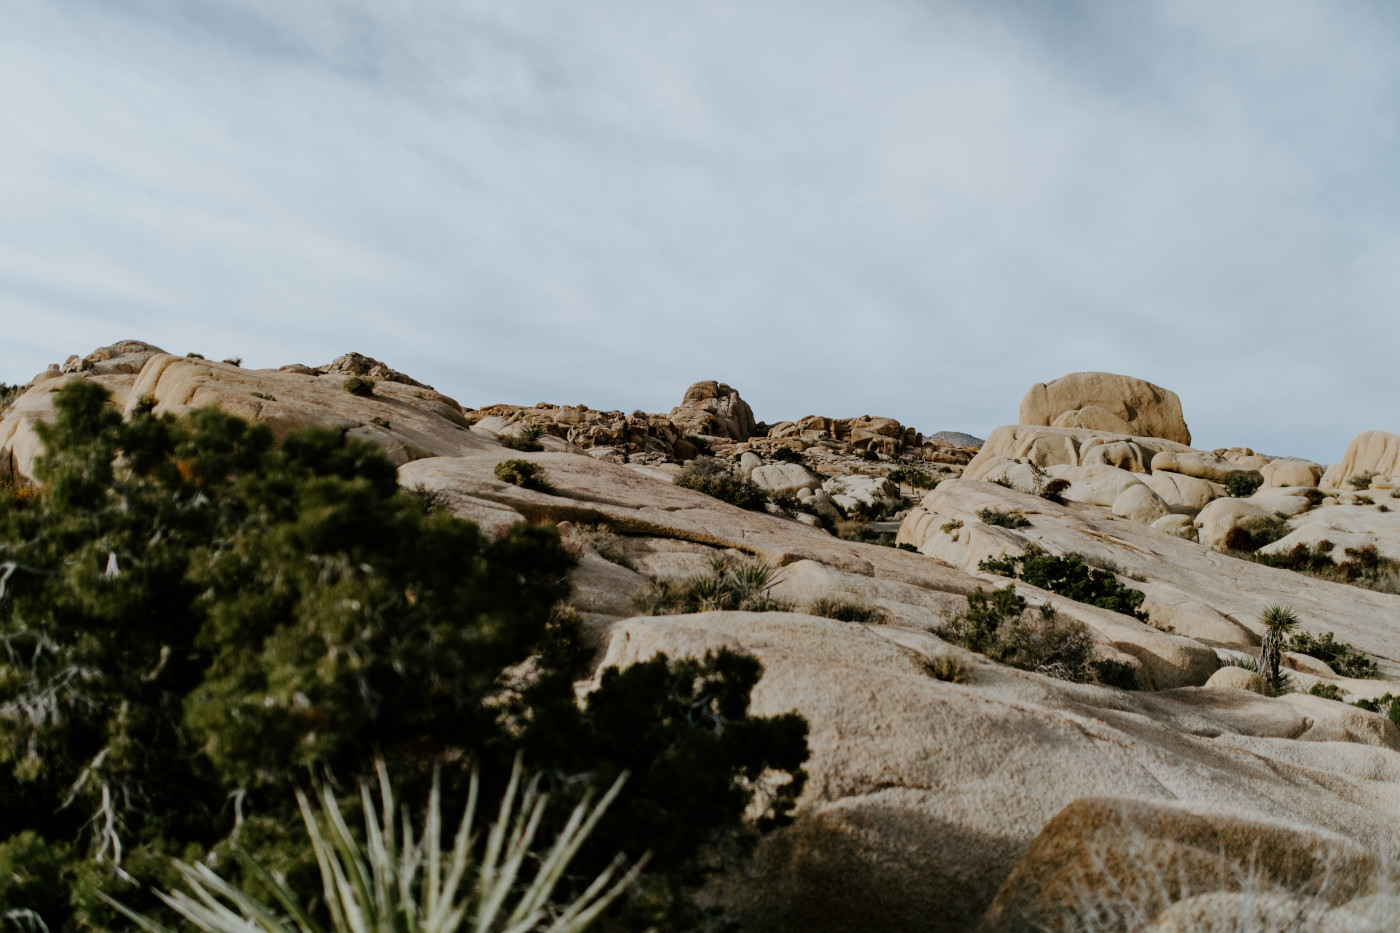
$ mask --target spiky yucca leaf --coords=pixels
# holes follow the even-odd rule
[[[159,898],[202,933],[529,933],[580,933],[638,876],[642,862],[623,873],[620,855],[576,900],[556,905],[552,896],[574,856],[618,793],[625,775],[596,803],[586,798],[575,807],[567,824],[544,852],[536,849],[536,839],[548,800],[533,780],[526,782],[518,759],[494,822],[486,830],[483,847],[476,825],[479,780],[473,772],[467,804],[450,849],[444,852],[439,788],[435,779],[420,840],[406,820],[400,828],[390,779],[380,763],[378,808],[368,783],[361,786],[366,843],[357,842],[330,787],[321,784],[313,799],[298,791],[298,801],[320,872],[330,926],[324,928],[300,904],[295,894],[253,859],[243,856],[248,873],[273,893],[276,905],[264,904],[230,884],[206,865],[175,864],[188,891],[158,894]],[[149,933],[173,933],[168,928],[109,899],[109,903]],[[532,875],[527,866],[538,861]]]

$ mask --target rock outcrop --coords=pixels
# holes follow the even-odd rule
[[[735,389],[726,384],[714,381],[696,382],[687,389],[679,406],[672,409],[669,416],[671,422],[685,433],[734,441],[745,441],[756,432],[756,424],[752,410]]]
[[[1102,372],[1079,372],[1032,386],[1020,402],[1019,424],[1076,428],[1161,438],[1189,445],[1191,437],[1183,416],[1179,399],[1175,393],[1141,379]]]
[[[1348,488],[1353,477],[1381,474],[1386,475],[1400,475],[1400,435],[1380,430],[1370,430],[1360,434],[1349,443],[1340,462],[1327,468],[1320,481],[1321,486],[1331,489]]]

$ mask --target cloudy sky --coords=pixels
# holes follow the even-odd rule
[[[507,400],[666,411],[699,378],[731,382],[768,422],[807,414],[892,416],[925,430],[987,431],[1011,420],[1028,385],[1082,369],[1132,373],[1177,391],[1199,446],[1243,445],[1330,461],[1364,428],[1400,430],[1395,355],[1400,346],[1400,8],[1393,0],[1137,2],[722,0],[673,4],[651,0],[6,0],[0,25],[0,381],[23,382],[47,363],[126,337],[258,366],[324,362],[351,349],[378,357],[472,406]]]

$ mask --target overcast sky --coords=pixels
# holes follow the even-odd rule
[[[893,416],[922,430],[986,431],[1012,421],[1029,385],[1082,369],[1142,376],[1179,393],[1198,447],[1237,445],[1334,462],[1360,430],[1400,430],[1400,138],[1400,2],[1320,2],[967,2],[378,0],[5,0],[0,26],[0,381],[22,382],[49,363],[127,337],[261,367],[366,352],[474,406],[505,400],[667,411],[696,379],[729,381],[768,422],[809,414]]]

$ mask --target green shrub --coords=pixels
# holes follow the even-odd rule
[[[1006,511],[993,508],[984,508],[978,511],[979,519],[985,524],[1013,529],[1017,529],[1031,526],[1031,522],[1018,510]]]
[[[787,462],[794,463],[805,466],[807,465],[807,459],[801,452],[793,448],[785,446],[780,446],[770,449],[767,455],[770,460],[777,462]]]
[[[710,611],[789,611],[793,604],[773,597],[769,594],[776,569],[770,564],[753,560],[733,561],[728,556],[720,555],[712,559],[709,571],[681,580],[666,580],[652,581],[632,599],[632,606],[638,613],[646,615],[663,615]]]
[[[881,458],[879,454],[875,451],[870,449],[866,449],[860,455],[860,459],[869,462],[879,462]]]
[[[231,358],[226,358],[221,362],[237,367],[241,367],[243,361],[241,357],[229,357]]]
[[[961,520],[953,519],[940,526],[940,530],[946,534],[951,534],[964,526]]]
[[[369,397],[374,395],[374,381],[352,374],[343,381],[342,386],[347,393],[362,397]]]
[[[924,667],[928,674],[938,680],[952,683],[963,684],[967,682],[970,670],[964,660],[950,653],[936,655],[925,660]]]
[[[1353,496],[1352,504],[1357,505],[1374,505],[1374,499],[1369,495],[1359,493]]]
[[[1000,663],[1074,682],[1091,682],[1096,678],[1092,660],[1094,639],[1087,627],[1074,620],[1061,617],[1048,605],[1032,611],[1027,609],[1025,601],[1009,586],[993,592],[990,603],[981,587],[967,597],[968,608],[935,631],[940,637],[982,654]]]
[[[579,871],[595,871],[619,851],[635,859],[651,848],[659,885],[679,884],[701,844],[742,833],[744,806],[773,800],[770,817],[785,818],[795,794],[773,798],[760,780],[773,768],[799,790],[806,731],[799,717],[750,718],[747,698],[762,669],[754,659],[723,655],[675,662],[662,658],[605,676],[585,709],[578,706],[567,661],[578,627],[554,607],[567,595],[570,560],[553,528],[518,525],[495,540],[397,485],[395,466],[376,448],[331,428],[295,430],[276,448],[269,428],[205,408],[180,418],[141,414],[123,423],[100,384],[76,379],[55,394],[56,418],[39,429],[47,451],[35,467],[43,486],[36,497],[0,500],[0,546],[10,563],[0,595],[0,708],[22,713],[0,716],[0,903],[17,892],[53,933],[122,927],[103,893],[168,923],[171,913],[146,890],[176,881],[169,857],[232,865],[229,836],[238,822],[238,845],[306,896],[318,890],[313,856],[293,834],[293,791],[311,772],[327,769],[353,786],[381,758],[426,798],[430,762],[441,765],[443,805],[463,807],[470,783],[463,756],[502,766],[520,753],[558,786],[545,826],[558,826],[587,787],[605,788],[625,769],[634,774],[623,795],[625,816],[607,817],[579,857]]]
[[[1305,632],[1299,632],[1286,639],[1284,650],[1310,656],[1326,663],[1341,676],[1366,679],[1379,679],[1382,675],[1374,660],[1347,643],[1334,641],[1334,633],[1328,632],[1318,637]]]
[[[1065,504],[1064,494],[1071,486],[1070,482],[1062,478],[1050,478],[1044,485],[1039,494],[1043,499],[1059,504]]]
[[[808,614],[829,618],[840,621],[873,624],[878,624],[886,621],[885,613],[877,607],[855,596],[849,595],[823,596],[811,602],[806,609]]]
[[[1090,662],[1095,681],[1103,685],[1125,690],[1140,690],[1142,685],[1136,668],[1130,663],[1111,658],[1093,658]]]
[[[1335,582],[1339,582],[1384,592],[1400,592],[1400,562],[1380,555],[1376,547],[1371,545],[1345,549],[1343,561],[1335,562],[1331,556],[1335,548],[1332,542],[1323,540],[1311,547],[1301,543],[1286,552],[1269,554],[1255,553],[1243,555],[1246,559],[1268,566],[1295,571]]]
[[[0,382],[0,415],[15,402],[24,391],[24,386],[12,385]]]
[[[694,490],[748,510],[764,511],[770,499],[767,492],[756,484],[735,473],[732,467],[715,458],[701,456],[686,465],[675,479],[675,485]]]
[[[545,432],[543,427],[539,425],[528,425],[514,435],[502,434],[498,436],[498,443],[504,447],[523,452],[537,452],[545,450],[540,441]]]
[[[1369,489],[1375,473],[1371,471],[1365,471],[1354,475],[1347,481],[1354,489],[1359,490]]]
[[[1124,614],[1145,622],[1149,621],[1147,613],[1141,609],[1146,594],[1122,585],[1113,573],[1089,566],[1082,558],[1072,555],[1060,557],[1037,550],[1031,550],[1019,556],[1009,556],[999,559],[986,559],[979,563],[979,569],[1008,577],[1021,579],[1030,584],[1073,600]]]
[[[1225,549],[1237,552],[1253,552],[1284,537],[1289,530],[1285,522],[1273,515],[1248,517],[1227,532],[1224,542]]]
[[[1227,477],[1224,483],[1228,495],[1232,497],[1245,498],[1252,496],[1263,484],[1263,478],[1260,474],[1238,473]]]
[[[272,395],[256,391],[252,391],[248,394],[252,397],[269,401],[276,401],[276,397]]]
[[[891,471],[887,477],[890,481],[898,484],[907,485],[915,489],[930,490],[936,488],[941,479],[928,472],[912,465],[906,464]]]
[[[1337,701],[1342,701],[1340,688],[1335,684],[1314,683],[1308,691],[1309,695],[1317,696],[1326,699]]]
[[[1350,705],[1371,712],[1378,712],[1386,716],[1400,729],[1400,722],[1400,699],[1387,692],[1380,699],[1361,698]]]
[[[545,470],[540,464],[520,459],[510,459],[497,464],[494,469],[495,476],[502,481],[525,489],[543,492],[548,492],[551,488],[545,477]]]

